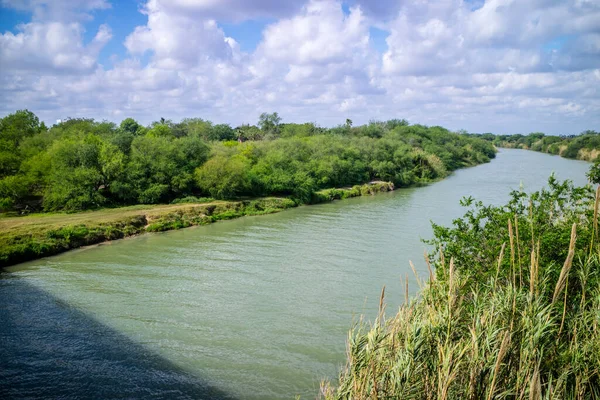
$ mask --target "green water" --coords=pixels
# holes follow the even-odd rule
[[[412,293],[417,290],[408,261],[413,260],[419,270],[425,273],[422,238],[431,237],[430,220],[445,224],[464,213],[458,203],[461,197],[469,195],[488,203],[504,203],[510,189],[538,190],[553,171],[561,178],[584,184],[589,164],[522,150],[502,150],[491,163],[457,172],[446,180],[425,187],[295,209],[274,215],[246,218],[161,234],[150,234],[71,252],[11,268],[1,281],[4,287],[17,280],[49,294],[67,307],[75,309],[194,376],[198,377],[232,397],[241,399],[291,398],[299,394],[304,398],[315,398],[321,379],[335,377],[343,363],[347,332],[359,315],[364,313],[367,319],[375,316],[379,294],[383,285],[387,285],[388,314],[405,298],[400,277],[410,276]]]

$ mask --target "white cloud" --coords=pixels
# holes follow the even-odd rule
[[[263,40],[257,52],[265,54],[268,58],[285,62],[295,65],[322,64],[341,62],[350,58],[352,53],[356,51],[363,52],[367,49],[369,37],[367,24],[360,8],[353,8],[347,17],[337,2],[324,0],[311,0],[304,8],[301,14],[290,19],[282,20],[267,27],[264,33]]]
[[[256,0],[252,1],[244,0],[171,0],[164,3],[165,10],[171,14],[183,14],[215,19],[230,21],[240,21],[254,18],[269,17],[280,17],[287,16],[300,9],[303,4],[303,0]]]
[[[2,3],[33,12],[32,21],[17,28],[17,32],[0,34],[0,95],[3,99],[1,113],[27,107],[49,121],[68,116],[83,116],[118,120],[130,115],[146,123],[161,117],[176,119],[187,116],[197,116],[230,123],[254,122],[262,111],[278,111],[286,121],[312,121],[327,125],[342,123],[348,117],[361,124],[371,119],[406,118],[413,122],[500,133],[539,130],[557,133],[572,133],[600,125],[600,3],[588,0],[554,1],[489,0],[476,6],[461,0],[348,1],[349,9],[336,0],[260,1],[224,0],[149,0],[140,8],[147,17],[147,24],[133,28],[122,42],[129,54],[107,69],[97,61],[101,50],[112,37],[110,27],[102,25],[91,42],[83,43],[85,20],[93,17],[95,11],[111,6],[107,1],[30,0],[25,2],[6,0]],[[220,22],[266,17],[276,19],[266,27],[255,52],[243,53],[238,43],[218,26]],[[384,52],[375,51],[369,29],[375,26],[389,33]]]
[[[0,0],[0,4],[4,7],[12,8],[17,10],[31,12],[34,20],[55,21],[71,21],[91,18],[90,12],[111,8],[111,4],[106,0]]]
[[[19,73],[32,70],[42,72],[46,74],[89,71],[97,65],[97,58],[100,51],[112,36],[110,28],[105,25],[101,25],[93,40],[87,45],[83,44],[83,27],[78,23],[42,22],[32,22],[17,27],[19,33],[15,34],[8,32],[0,35],[0,64],[10,73]]]
[[[297,113],[305,107],[317,104],[330,106],[341,112],[349,111],[351,105],[364,100],[364,94],[381,93],[379,89],[371,84],[372,75],[379,65],[378,54],[370,48],[369,37],[369,24],[360,7],[352,7],[346,15],[339,2],[330,0],[312,0],[294,17],[280,20],[265,29],[262,41],[254,54],[251,69],[255,79],[269,92],[280,92],[280,99],[287,99],[290,113]],[[326,123],[341,121],[342,115],[332,116],[330,112]],[[319,110],[315,110],[319,113],[328,114]]]
[[[212,19],[198,19],[185,14],[171,14],[165,11],[164,3],[169,1],[151,0],[143,8],[148,17],[148,25],[136,27],[133,33],[128,36],[125,41],[126,48],[133,54],[141,54],[149,50],[154,53],[154,61],[161,66],[169,68],[182,68],[186,66],[193,66],[205,60],[230,58],[236,45],[233,39],[225,37],[223,32]]]

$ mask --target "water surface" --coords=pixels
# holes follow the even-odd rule
[[[502,150],[491,163],[463,170],[431,186],[295,209],[274,215],[252,217],[159,234],[150,234],[75,251],[13,267],[0,280],[0,394],[15,396],[111,397],[206,398],[266,399],[302,397],[314,399],[321,379],[335,377],[344,360],[346,333],[361,313],[374,318],[381,288],[386,284],[389,314],[404,298],[402,277],[413,278],[408,261],[413,260],[420,271],[425,272],[422,238],[431,238],[430,221],[447,224],[464,213],[458,200],[469,195],[488,203],[505,203],[510,189],[538,190],[553,171],[559,178],[585,185],[588,163],[522,150]],[[409,290],[417,290],[413,280]]]

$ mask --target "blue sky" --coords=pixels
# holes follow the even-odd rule
[[[230,124],[254,123],[262,111],[278,111],[287,122],[311,121],[330,127],[350,118],[361,124],[373,119],[406,118],[412,122],[477,132],[520,133],[543,131],[550,133],[577,133],[586,129],[600,129],[600,3],[588,0],[558,2],[539,0],[442,0],[428,3],[417,0],[347,0],[254,0],[0,0],[0,112],[1,116],[26,107],[50,123],[60,118],[81,116],[117,121],[130,116],[147,123],[160,118],[200,117]]]

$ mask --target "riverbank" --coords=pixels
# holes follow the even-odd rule
[[[60,253],[77,248],[150,232],[158,232],[178,229],[246,216],[275,213],[300,205],[289,198],[269,197],[249,200],[229,201],[213,201],[205,203],[196,203],[161,205],[142,205],[67,214],[67,213],[33,214],[28,216],[0,218],[0,268]],[[368,195],[394,190],[394,184],[387,182],[373,182],[340,189],[327,189],[315,193],[311,200],[310,204],[322,203],[335,200]]]
[[[600,154],[600,136],[598,132],[592,131],[586,131],[579,135],[565,136],[558,136],[546,135],[542,133],[532,133],[528,135],[519,135],[521,134],[509,135],[477,134],[468,134],[470,136],[482,139],[492,143],[495,147],[504,148],[530,150],[554,155],[558,155],[565,158],[591,162],[597,161]]]
[[[600,386],[600,274],[600,243],[598,239],[598,211],[600,204],[600,187],[595,196],[589,187],[575,188],[570,184],[551,179],[547,188],[530,196],[514,192],[508,205],[497,207],[474,203],[463,218],[454,220],[452,227],[434,226],[435,238],[429,243],[440,250],[430,255],[428,275],[417,279],[421,295],[410,301],[407,293],[405,303],[393,317],[386,318],[384,290],[381,294],[378,316],[372,325],[361,323],[349,336],[346,368],[341,372],[339,382],[322,384],[322,397],[327,399],[427,397],[433,393],[437,399],[498,399],[505,392],[518,399],[567,398],[596,399]]]
[[[583,161],[592,162],[596,161],[600,155],[600,149],[596,148],[589,149],[585,148],[578,149],[574,156],[567,157],[568,146],[565,144],[554,147],[551,145],[541,147],[541,143],[536,146],[529,146],[526,144],[520,143],[501,142],[494,145],[499,148],[516,149],[541,152],[546,154],[555,155],[565,158]]]
[[[112,382],[140,382],[134,377],[144,377],[143,395],[161,396],[159,389],[171,370],[167,367],[149,373],[128,364],[112,368],[95,327],[78,325],[46,310],[43,299],[65,311],[75,310],[144,345],[144,350],[161,356],[239,400],[266,400],[288,398],[314,399],[320,379],[335,379],[345,361],[345,338],[359,315],[375,318],[381,287],[385,284],[388,315],[395,314],[404,296],[404,283],[398,279],[408,274],[411,296],[418,293],[408,261],[412,260],[421,277],[427,274],[421,238],[432,238],[430,220],[447,226],[465,213],[458,201],[468,195],[487,204],[505,204],[511,189],[540,190],[553,170],[560,179],[571,179],[583,187],[588,163],[519,150],[501,150],[493,162],[461,170],[434,184],[307,207],[297,207],[272,215],[243,218],[187,229],[137,236],[68,252],[7,268],[0,281],[3,310],[9,312],[0,333],[19,339],[5,350],[3,359],[11,361],[14,373],[3,382],[16,395],[42,396],[48,391],[62,390],[66,397],[112,396]],[[60,383],[76,373],[55,367],[57,358],[69,365],[80,367],[78,376],[85,375],[90,364],[98,367],[89,380],[92,384],[66,388]],[[122,357],[135,360],[138,353],[117,347]],[[43,291],[25,299],[23,286]],[[55,344],[68,343],[57,356]],[[138,396],[140,388],[120,392]],[[74,340],[71,333],[76,331],[86,340]],[[50,349],[45,352],[28,352],[37,348]],[[49,336],[47,326],[56,327]]]

